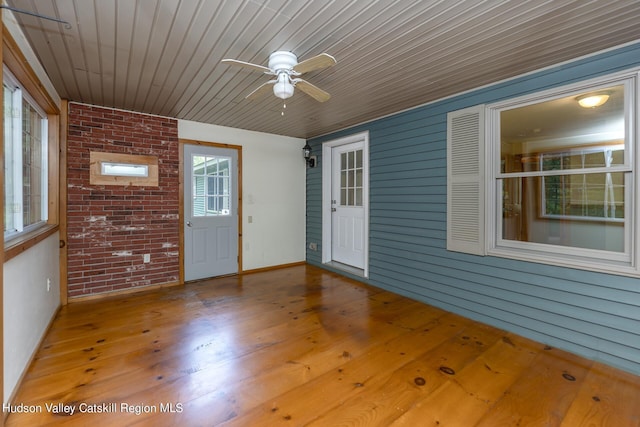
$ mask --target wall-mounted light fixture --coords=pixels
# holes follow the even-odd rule
[[[311,146],[307,143],[306,143],[302,150],[303,150],[303,156],[305,160],[307,167],[311,168],[316,167],[316,161],[317,157],[312,155],[312,151]]]
[[[596,93],[582,95],[577,97],[576,99],[580,106],[584,108],[594,108],[602,105],[608,101],[610,94],[609,92],[600,92]]]

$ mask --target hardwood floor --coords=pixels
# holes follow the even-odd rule
[[[626,373],[379,289],[369,287],[315,267],[297,266],[288,268],[91,301],[71,304],[61,310],[28,372],[16,398],[16,404],[29,405],[37,413],[12,413],[7,420],[7,426],[71,425],[76,426],[280,426],[640,426],[640,377]]]

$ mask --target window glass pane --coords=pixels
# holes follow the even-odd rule
[[[624,145],[605,145],[579,149],[574,149],[570,151],[562,152],[541,153],[539,158],[540,162],[539,169],[532,168],[528,170],[541,170],[546,171],[579,169],[600,168],[624,165]]]
[[[501,111],[500,116],[500,143],[501,173],[507,173],[576,169],[624,165],[625,123],[624,85],[619,85],[600,90],[578,94]],[[609,97],[604,104],[593,108],[582,108],[577,100],[584,96],[592,93],[605,94]]]
[[[4,88],[4,165],[5,169],[4,178],[4,212],[5,222],[4,231],[15,231],[14,218],[14,179],[13,181],[14,172],[13,168],[14,164],[13,159],[13,113],[14,109],[13,102],[13,90],[5,85]]]
[[[555,215],[567,217],[595,219],[624,219],[624,173],[596,173],[592,174],[566,175],[562,176],[545,176],[542,181],[543,191],[541,204],[543,208],[542,214],[551,216]]]
[[[205,161],[205,157],[201,156],[194,155],[192,159],[193,170],[193,174],[196,175],[204,175],[205,173],[205,167],[204,169]]]
[[[204,196],[205,194],[205,177],[201,176],[195,176],[193,179],[193,195],[196,196]]]
[[[218,158],[218,175],[221,176],[229,176],[230,174],[230,160],[226,158]]]
[[[624,252],[626,238],[624,217],[625,207],[625,188],[624,173],[606,173],[509,178],[502,180],[502,239],[619,252]]]
[[[230,212],[230,197],[226,196],[223,196],[219,197],[219,207],[224,214],[229,214]]]
[[[231,194],[231,186],[230,188],[231,178],[229,177],[225,177],[223,178],[219,178],[220,182],[219,184],[220,186],[220,194],[227,196]]]
[[[193,216],[196,217],[205,216],[206,214],[206,205],[207,201],[205,196],[197,196],[193,198]]]
[[[362,154],[363,156],[363,150],[359,150],[357,151],[356,152],[356,163],[355,167],[358,168],[362,168],[363,166],[363,159]]]
[[[362,189],[356,189],[356,196],[355,205],[357,206],[361,206],[363,205],[362,196]]]
[[[341,170],[343,170],[347,169],[347,154],[345,153],[341,153]]]
[[[349,169],[353,169],[355,166],[355,156],[353,151],[349,152],[348,153],[348,167]]]
[[[34,224],[43,220],[42,213],[42,203],[43,193],[42,182],[43,178],[42,137],[42,125],[43,117],[30,105],[25,101],[23,101],[22,145],[23,151],[23,227]]]
[[[209,157],[205,157],[206,170],[206,174],[209,175],[214,175],[217,173],[218,169],[218,163],[216,158]]]
[[[207,210],[209,211],[213,211],[217,210],[216,203],[216,198],[214,197],[207,197]]]

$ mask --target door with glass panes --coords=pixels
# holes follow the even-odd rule
[[[361,269],[365,268],[365,228],[363,146],[361,142],[332,147],[332,207],[331,211],[332,241],[332,260],[344,264]]]
[[[184,144],[184,151],[184,267],[185,281],[194,280],[238,273],[238,157],[237,150],[212,146]]]

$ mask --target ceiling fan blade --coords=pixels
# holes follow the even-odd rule
[[[263,96],[270,91],[271,91],[272,85],[278,80],[271,80],[269,81],[264,83],[257,88],[246,96],[245,99],[248,99],[253,100],[259,98]]]
[[[273,74],[272,72],[269,68],[259,65],[233,59],[224,59],[220,62],[230,65],[234,65],[249,68],[269,74]]]
[[[332,66],[336,64],[337,62],[334,57],[326,53],[322,53],[322,54],[312,57],[301,62],[294,66],[293,69],[296,72],[301,74],[315,70]]]
[[[330,94],[314,85],[304,80],[300,79],[293,79],[292,83],[293,82],[296,88],[298,88],[307,94],[315,99],[320,102],[324,102],[330,99]]]

